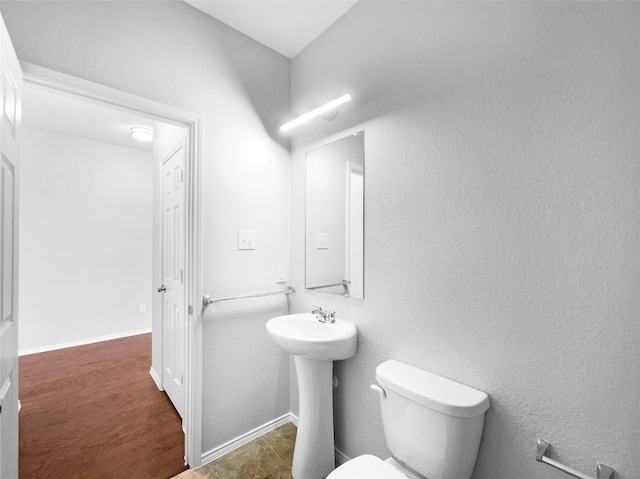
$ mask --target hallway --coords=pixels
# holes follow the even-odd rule
[[[151,333],[71,348],[20,357],[20,398],[22,406],[20,414],[20,479],[60,478],[71,479],[75,478],[92,479],[139,478],[158,479],[169,478],[186,469],[183,463],[184,441],[180,418],[164,393],[158,390],[149,373],[151,361]]]

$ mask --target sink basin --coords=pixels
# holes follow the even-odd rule
[[[300,356],[305,356],[309,359],[334,361],[347,359],[355,356],[357,341],[357,327],[352,323],[338,319],[333,323],[323,323],[317,320],[314,314],[308,313],[303,313],[272,318],[266,324],[267,331],[276,344],[289,353]]]
[[[333,418],[333,361],[351,358],[356,355],[357,329],[353,323],[338,319],[333,323],[323,323],[317,320],[314,313],[302,313],[272,318],[266,324],[267,332],[277,345],[293,356],[298,378],[299,408],[298,426],[292,466],[292,474],[295,479],[323,479],[334,469],[335,461]]]

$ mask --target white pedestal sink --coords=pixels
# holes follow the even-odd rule
[[[354,324],[338,319],[333,323],[323,323],[317,320],[314,314],[306,313],[276,317],[268,321],[266,327],[271,338],[284,350],[294,355],[298,381],[299,395],[299,421],[293,461],[292,472],[294,479],[324,479],[334,468],[335,463],[333,422],[332,375],[333,361],[346,359],[355,356],[357,341],[357,329]]]

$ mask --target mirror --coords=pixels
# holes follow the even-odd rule
[[[306,156],[306,289],[341,295],[364,300],[364,132],[361,131],[309,151]]]

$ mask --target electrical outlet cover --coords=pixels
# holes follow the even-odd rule
[[[319,233],[317,236],[317,249],[329,249],[328,240],[328,234],[324,233]]]
[[[238,230],[238,250],[255,250],[256,238],[255,231],[245,230]]]
[[[276,283],[278,284],[285,283],[286,281],[286,266],[284,265],[278,265],[277,268]]]

